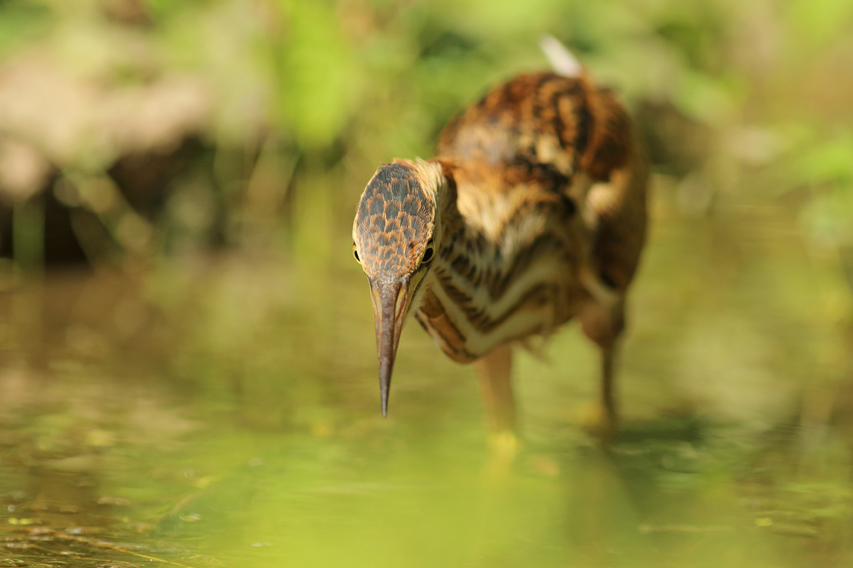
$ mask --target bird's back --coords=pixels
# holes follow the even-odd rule
[[[610,286],[624,291],[632,279],[644,241],[646,218],[645,193],[647,173],[642,155],[633,135],[630,119],[611,91],[594,85],[584,77],[565,77],[553,73],[525,74],[496,87],[450,122],[441,133],[436,156],[454,165],[460,211],[472,220],[483,219],[485,232],[501,233],[503,226],[518,221],[518,216],[531,201],[553,202],[551,216],[567,218],[578,212],[587,232],[579,237],[588,241],[580,244],[589,250],[599,277]]]

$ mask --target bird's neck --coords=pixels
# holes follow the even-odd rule
[[[488,212],[486,206],[473,206],[463,200],[461,209],[455,180],[446,173],[448,184],[440,193],[437,202],[441,223],[440,250],[418,294],[416,317],[447,355],[458,362],[468,362],[478,358],[502,343],[537,332],[545,332],[549,326],[557,324],[552,310],[544,306],[554,306],[554,296],[563,284],[564,277],[558,273],[561,263],[552,261],[565,252],[565,243],[560,242],[547,230],[513,222],[511,216],[499,215],[500,204],[492,204],[493,209]],[[537,223],[537,214],[530,212],[525,217],[527,223]],[[495,222],[492,217],[505,218]]]

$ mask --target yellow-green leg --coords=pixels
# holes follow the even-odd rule
[[[489,443],[498,453],[514,455],[517,451],[519,444],[516,434],[516,410],[511,381],[512,359],[512,347],[504,345],[495,349],[475,363],[478,374],[481,393],[484,404],[486,426],[489,431]]]
[[[585,426],[604,441],[609,441],[616,433],[619,421],[614,375],[620,335],[624,328],[624,317],[623,304],[621,301],[614,306],[606,307],[599,304],[593,304],[585,307],[580,316],[583,330],[586,336],[600,347],[601,367],[600,400],[599,410],[592,416],[585,417]]]

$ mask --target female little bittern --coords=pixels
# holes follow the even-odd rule
[[[600,347],[602,364],[601,393],[605,431],[611,432],[617,419],[613,388],[613,367],[617,340],[624,327],[624,302],[645,241],[647,168],[627,115],[610,90],[596,86],[585,75],[525,74],[497,87],[450,122],[440,136],[436,158],[428,161],[399,160],[381,166],[367,185],[358,206],[353,228],[353,252],[368,277],[374,310],[383,415],[386,416],[392,369],[401,331],[408,315],[413,314],[447,356],[460,363],[477,361],[490,426],[494,431],[514,430],[515,412],[510,383],[511,345],[534,335],[546,335],[576,316],[587,336]]]

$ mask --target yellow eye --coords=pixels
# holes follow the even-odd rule
[[[358,254],[357,247],[355,243],[353,243],[353,245],[352,249],[353,255],[356,261],[360,263],[361,262]]]

